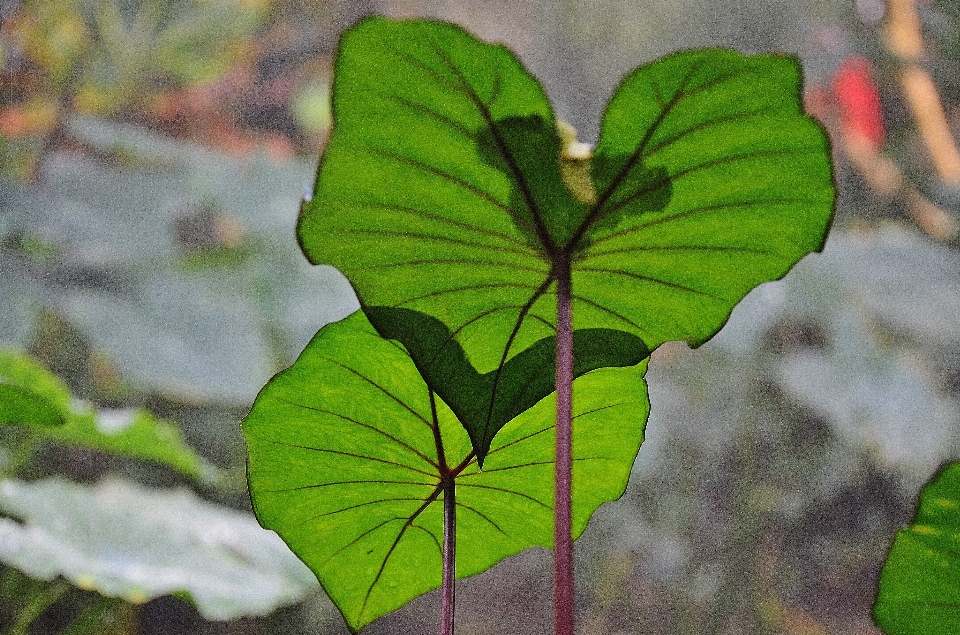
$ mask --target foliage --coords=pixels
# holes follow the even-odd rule
[[[87,448],[103,452],[153,461],[167,466],[199,480],[215,480],[217,471],[185,443],[179,429],[167,422],[158,419],[146,411],[137,409],[111,412],[98,411],[86,404],[78,403],[59,379],[28,356],[12,350],[0,349],[0,423],[23,424],[34,427],[33,436],[20,442],[30,448],[37,440]],[[14,465],[14,471],[22,465]]]
[[[960,613],[960,463],[952,463],[944,468],[922,491],[916,517],[909,527],[898,531],[881,574],[874,614],[878,625],[889,635],[945,634],[955,631]]]
[[[348,286],[335,271],[310,268],[289,239],[295,222],[290,210],[295,209],[312,167],[303,162],[277,164],[262,155],[236,159],[194,144],[178,142],[141,129],[84,118],[71,118],[65,125],[71,137],[85,149],[84,153],[55,153],[47,161],[38,186],[0,180],[0,287],[8,310],[0,313],[0,339],[11,344],[41,350],[66,347],[63,342],[46,342],[55,331],[48,322],[67,322],[84,348],[99,355],[106,369],[94,377],[113,377],[127,396],[151,393],[169,396],[177,402],[247,408],[260,388],[281,365],[290,362],[321,325],[355,311],[356,301]],[[118,392],[108,385],[93,384],[85,396],[92,397]],[[272,283],[279,270],[284,272],[284,284]]]
[[[820,128],[800,111],[800,67],[790,59],[711,49],[674,54],[630,73],[610,100],[593,157],[578,155],[576,143],[564,143],[542,87],[505,48],[484,44],[452,24],[368,18],[344,34],[337,57],[333,93],[334,130],[318,171],[314,197],[304,203],[297,232],[310,261],[338,266],[357,290],[364,314],[380,335],[400,343],[427,385],[413,408],[395,381],[412,375],[365,351],[377,338],[344,339],[324,360],[348,372],[327,369],[310,354],[265,389],[244,428],[250,445],[251,488],[261,521],[280,532],[313,567],[354,629],[440,583],[440,561],[453,556],[440,546],[456,528],[434,504],[465,463],[443,459],[449,407],[467,432],[479,468],[512,416],[533,417],[543,403],[523,412],[552,390],[550,376],[556,371],[555,551],[573,534],[560,503],[570,494],[561,453],[569,444],[570,421],[560,402],[569,404],[574,375],[600,367],[633,364],[670,338],[700,346],[722,327],[734,305],[756,284],[783,276],[806,252],[820,249],[832,216],[834,194],[827,142]],[[390,477],[404,491],[381,502],[364,497],[343,508],[326,500],[325,488],[341,483],[312,463],[327,454],[394,464],[398,445],[434,467],[413,469],[429,479]],[[352,373],[421,419],[385,432],[356,412],[357,391],[332,391],[331,383],[358,384]],[[401,563],[424,568],[407,533],[416,528],[431,536],[438,551],[435,574],[418,589],[400,581],[385,596],[378,585],[403,577]],[[375,432],[372,442],[351,437],[346,446],[330,445],[344,421]],[[557,589],[571,582],[568,548],[557,560]],[[613,405],[616,395],[595,387],[586,398]],[[344,583],[343,569],[360,563],[369,573]],[[573,630],[557,595],[557,629]],[[262,410],[277,430],[264,447]],[[371,479],[366,467],[343,486],[355,486]],[[317,337],[312,347],[337,338],[338,329]],[[563,358],[570,361],[568,384],[561,382]],[[573,309],[575,331],[560,320]],[[470,544],[458,561],[478,558]],[[343,537],[331,545],[315,532]],[[318,433],[316,417],[334,421]],[[312,491],[322,512],[306,506]],[[345,538],[341,524],[359,518]],[[483,569],[499,559],[496,546]],[[384,370],[368,376],[375,360]],[[433,522],[420,519],[433,506]],[[419,497],[406,490],[428,487]],[[419,428],[420,444],[408,438]],[[557,369],[548,363],[556,350]],[[579,353],[564,357],[568,345]]]
[[[46,84],[47,97],[54,97],[64,88],[78,111],[93,114],[111,114],[120,109],[156,97],[157,88],[190,85],[221,75],[244,52],[243,43],[263,20],[262,2],[223,2],[139,0],[135,2],[76,0],[52,3],[41,0],[27,0],[7,28],[20,32],[23,57],[38,70],[36,76]]]
[[[604,516],[611,536],[592,531],[589,541],[609,540],[588,558],[600,581],[580,599],[588,615],[609,612],[608,631],[715,632],[745,627],[753,611],[784,620],[780,631],[816,630],[791,620],[805,613],[826,621],[829,632],[857,629],[877,537],[897,515],[905,483],[892,495],[884,488],[902,474],[926,476],[934,462],[957,452],[949,434],[956,417],[953,288],[955,254],[888,227],[876,233],[845,232],[830,256],[807,262],[806,276],[760,292],[723,333],[722,342],[697,357],[667,346],[655,366],[659,444],[638,467],[628,502]],[[49,323],[68,326],[93,353],[80,375],[92,372],[96,383],[77,387],[84,397],[131,404],[150,394],[195,408],[214,425],[202,425],[209,440],[224,432],[215,421],[240,418],[221,404],[239,403],[306,342],[319,325],[347,313],[328,299],[328,280],[309,277],[284,251],[290,229],[276,221],[293,206],[310,167],[292,165],[270,172],[254,161],[235,161],[112,123],[68,119],[70,156],[56,152],[35,187],[0,185],[0,292],[6,304],[0,316],[0,339],[29,346],[51,363]],[[700,25],[710,24],[709,42],[729,41],[722,32],[734,28],[743,51],[790,45],[792,38],[769,35],[778,27],[744,28],[738,13],[719,26],[695,17],[697,9],[645,7],[641,24],[629,2],[602,7],[604,30],[577,10],[575,39],[556,32],[543,41],[562,42],[545,65],[532,43],[531,61],[552,93],[564,96],[558,110],[589,126],[588,105],[600,104],[610,76],[668,46],[699,44]],[[890,59],[866,46],[880,94],[889,152],[926,197],[955,213],[953,193],[929,173],[908,113],[901,110]],[[955,6],[935,0],[923,16],[929,65],[949,109],[956,95],[954,61],[936,54],[956,41]],[[848,35],[877,39],[875,32],[820,15],[821,26],[807,24],[808,80],[830,72],[837,52],[808,48]],[[839,170],[848,213],[857,217],[860,230],[880,217],[900,219],[903,206],[879,200],[860,179],[855,171]],[[164,244],[179,216],[212,220],[213,248]],[[17,123],[35,131],[48,131],[55,113],[46,99],[17,102],[17,117],[0,117],[0,124]],[[187,358],[157,357],[159,340],[181,344]],[[507,580],[517,569],[485,579],[519,593],[525,581]],[[758,329],[731,354],[727,346],[744,327]],[[16,41],[0,41],[7,62],[19,63]],[[844,606],[822,604],[838,586],[843,588]],[[251,346],[237,347],[220,334],[234,330]],[[764,599],[780,595],[787,610],[773,613]],[[61,362],[53,365],[77,386],[77,374]],[[712,613],[714,626],[691,627],[703,613]],[[618,32],[624,35],[617,44],[598,44]],[[5,153],[4,170],[15,168],[12,155]],[[17,427],[15,438],[39,433]],[[283,268],[284,284],[269,282]],[[764,509],[761,523],[748,509]],[[755,530],[755,542],[739,541]],[[767,357],[758,369],[756,351]],[[514,25],[521,34],[532,22]],[[51,10],[71,3],[46,3]]]
[[[450,24],[369,19],[343,35],[333,89],[334,128],[319,170],[313,199],[305,204],[297,231],[305,252],[313,262],[334,265],[348,276],[373,324],[383,331],[371,309],[402,307],[443,321],[479,373],[502,368],[511,357],[552,335],[556,323],[554,285],[560,260],[569,258],[574,290],[574,328],[611,328],[640,338],[650,351],[671,338],[701,345],[722,326],[736,302],[758,283],[780,277],[805,253],[819,249],[831,217],[834,193],[826,139],[817,125],[800,112],[798,64],[789,58],[709,50],[678,53],[632,72],[610,100],[590,168],[595,193],[580,199],[567,189],[558,162],[561,149],[552,110],[540,85],[505,48],[483,44]],[[480,459],[497,430],[494,422],[463,418]]]
[[[312,590],[312,576],[273,535],[262,531],[249,516],[200,501],[188,491],[164,492],[113,479],[92,487],[54,478],[27,484],[12,477],[26,466],[42,443],[70,446],[159,463],[209,485],[215,483],[221,474],[185,443],[180,429],[142,409],[103,411],[77,400],[63,382],[29,356],[4,348],[0,352],[0,423],[24,425],[28,433],[19,437],[1,471],[0,510],[13,517],[0,518],[0,561],[35,578],[52,582],[60,575],[78,587],[139,604],[155,597],[171,593],[189,597],[207,618],[220,620],[267,613],[279,605],[300,599]],[[47,608],[44,598],[54,601],[60,593],[38,595],[43,606],[33,618]]]
[[[0,152],[5,157],[0,172],[3,176],[31,177],[44,153],[60,141],[63,122],[74,112],[103,116],[126,115],[140,117],[162,111],[168,94],[225,76],[228,70],[250,53],[257,29],[263,25],[268,3],[258,0],[230,0],[222,3],[199,0],[136,0],[132,2],[117,0],[27,0],[11,7],[11,16],[5,16],[4,36],[0,43],[3,91],[0,100]]]
[[[276,531],[315,572],[353,630],[358,629],[425,592],[440,586],[443,533],[443,490],[446,479],[454,478],[457,508],[457,577],[479,573],[506,557],[532,546],[552,546],[553,398],[535,399],[536,405],[514,418],[498,434],[482,472],[461,422],[421,376],[407,351],[378,335],[360,312],[345,319],[323,328],[294,365],[267,383],[242,426],[249,448],[251,496],[260,522]],[[599,504],[621,496],[640,444],[648,407],[642,375],[643,368],[605,369],[586,374],[578,380],[575,469],[574,532],[578,536]]]
[[[0,561],[15,567],[34,578],[53,582],[59,575],[80,588],[139,604],[163,595],[175,594],[189,599],[208,620],[226,620],[264,614],[304,597],[316,587],[313,576],[272,533],[263,531],[249,515],[200,500],[188,490],[157,490],[114,478],[92,486],[53,478],[29,483],[10,478],[0,483],[0,508],[10,517],[0,518]]]

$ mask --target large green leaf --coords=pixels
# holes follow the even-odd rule
[[[442,474],[456,475],[457,577],[478,574],[506,557],[532,546],[553,546],[554,396],[544,398],[509,422],[496,437],[481,472],[464,429],[448,406],[428,387],[410,356],[395,342],[381,338],[361,312],[323,328],[292,367],[277,375],[261,392],[242,428],[248,444],[250,489],[257,517],[265,527],[275,530],[314,571],[352,629],[357,629],[441,584]],[[642,366],[599,370],[578,377],[574,427],[573,536],[578,536],[599,504],[621,496],[641,441],[648,405]]]
[[[593,181],[585,186],[575,159],[565,158],[566,182],[560,165],[561,143],[550,104],[541,86],[506,48],[482,43],[458,27],[438,22],[394,21],[374,16],[344,34],[336,61],[333,94],[334,127],[318,172],[314,197],[304,204],[297,232],[310,261],[335,265],[351,280],[365,310],[386,306],[417,311],[444,322],[479,374],[497,370],[515,354],[556,333],[555,266],[571,259],[574,328],[621,330],[640,338],[651,351],[666,340],[680,339],[699,346],[723,325],[735,304],[755,285],[783,276],[805,253],[820,249],[833,212],[834,191],[827,138],[818,125],[801,111],[801,68],[794,58],[712,49],[677,53],[632,72],[617,89],[604,114],[599,142],[588,169]],[[576,196],[564,184],[578,181]]]
[[[911,526],[898,532],[881,574],[877,599],[874,606],[874,616],[878,625],[889,635],[944,635],[956,633],[960,622],[960,463],[953,463],[944,468],[923,490],[918,511]]]
[[[54,479],[28,483],[15,480],[0,481],[0,509],[14,518],[0,518],[0,561],[38,579],[52,580],[60,575],[81,588],[139,603],[164,595],[175,594],[188,597],[205,618],[222,620],[266,614],[279,606],[299,600],[317,588],[312,575],[272,533],[262,530],[248,514],[210,504],[186,490],[157,490],[113,479],[93,486]]]
[[[35,433],[47,441],[94,450],[110,454],[147,460],[162,464],[199,480],[214,480],[219,476],[217,468],[207,462],[187,444],[180,429],[142,409],[99,410],[73,397],[68,387],[57,377],[27,354],[11,349],[2,349],[0,353],[0,423],[39,425]]]

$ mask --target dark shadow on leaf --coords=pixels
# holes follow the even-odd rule
[[[364,313],[382,337],[397,341],[405,347],[427,384],[451,409],[466,428],[481,466],[496,433],[509,421],[554,391],[555,373],[555,337],[544,338],[507,361],[498,374],[497,369],[481,375],[476,371],[449,329],[438,319],[410,309],[390,307],[364,307]],[[634,366],[650,355],[648,348],[639,337],[613,329],[583,329],[574,332],[574,346],[576,353],[574,368],[575,377],[600,368]]]
[[[593,178],[594,182],[609,183],[604,191],[599,193],[595,208],[591,212],[588,225],[582,233],[589,245],[589,237],[598,230],[614,228],[626,218],[663,211],[668,205],[673,195],[672,180],[666,169],[662,167],[647,167],[633,156],[621,156],[609,157],[598,155],[590,159]]]
[[[638,151],[628,155],[610,157],[601,155],[583,159],[562,157],[562,143],[554,124],[536,115],[500,120],[478,134],[479,156],[489,165],[503,172],[513,183],[509,205],[513,223],[527,241],[549,258],[555,250],[576,243],[578,248],[587,246],[591,235],[600,230],[616,227],[624,218],[665,210],[673,194],[671,178],[665,167],[645,167]],[[603,192],[594,191],[593,183],[605,183]]]
[[[481,159],[507,176],[513,184],[509,205],[513,222],[525,239],[535,248],[548,256],[558,247],[566,245],[589,211],[589,207],[577,201],[564,184],[560,166],[561,142],[553,122],[536,115],[513,117],[494,122],[492,126],[478,133],[478,148]]]

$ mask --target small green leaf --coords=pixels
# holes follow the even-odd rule
[[[154,490],[123,481],[106,481],[94,486],[53,479],[29,483],[9,479],[0,483],[0,509],[14,518],[0,518],[0,561],[37,579],[52,580],[61,575],[80,588],[138,603],[169,594],[187,596],[206,619],[221,620],[266,614],[279,606],[297,601],[316,588],[313,576],[274,535],[261,529],[249,515],[205,502],[186,490]]]
[[[0,423],[43,425],[37,432],[43,439],[57,443],[90,449],[110,454],[154,461],[201,481],[215,480],[218,476],[217,468],[208,463],[187,444],[180,429],[142,409],[100,410],[73,398],[67,386],[37,361],[24,353],[12,350],[0,350]]]
[[[30,356],[11,349],[0,349],[0,424],[20,424],[32,426],[47,427],[62,425],[64,421],[64,411],[68,409],[71,397],[70,392],[66,385]]]
[[[875,620],[887,635],[943,635],[955,633],[960,622],[960,463],[954,463],[945,467],[922,491],[918,512],[911,526],[898,532],[880,576],[878,596],[873,609]]]
[[[248,470],[254,509],[263,526],[275,530],[313,570],[354,631],[441,584],[442,474],[455,475],[457,491],[457,577],[464,577],[484,571],[506,557],[532,546],[552,547],[555,396],[547,396],[506,424],[493,441],[483,471],[479,470],[470,440],[453,412],[430,389],[404,348],[378,334],[361,312],[322,328],[293,366],[277,375],[261,392],[243,426],[249,453]],[[574,427],[573,535],[578,537],[598,505],[621,496],[641,441],[648,405],[643,366],[597,370],[578,377]]]
[[[0,424],[19,424],[31,426],[48,427],[62,425],[64,421],[56,408],[42,397],[35,392],[18,386],[0,383]]]
[[[651,351],[668,339],[702,344],[721,328],[735,305],[754,286],[783,276],[806,253],[820,249],[832,216],[835,195],[827,136],[801,107],[801,68],[795,58],[712,49],[677,53],[633,71],[617,89],[604,113],[599,141],[590,165],[595,193],[593,203],[585,186],[574,196],[564,184],[574,177],[564,162],[553,113],[541,86],[504,47],[482,43],[457,27],[437,22],[388,20],[374,16],[345,32],[337,55],[332,96],[335,123],[318,171],[314,198],[304,205],[297,232],[303,249],[313,263],[333,264],[352,281],[363,307],[400,307],[432,316],[446,325],[478,373],[494,371],[515,355],[556,332],[555,271],[566,257],[571,261],[574,329],[602,328],[624,331],[642,339]]]
[[[44,436],[47,440],[66,445],[91,449],[109,454],[151,461],[164,465],[200,481],[215,481],[219,475],[219,470],[199,456],[187,443],[181,430],[171,423],[158,418],[148,411],[140,409],[128,409],[109,411],[88,410],[72,413],[63,427],[45,431]]]

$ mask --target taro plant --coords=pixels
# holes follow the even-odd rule
[[[598,503],[621,492],[647,410],[637,363],[665,341],[681,340],[698,347],[719,330],[738,301],[757,284],[782,277],[804,254],[821,249],[831,219],[835,194],[826,136],[801,109],[801,70],[795,58],[712,49],[676,53],[632,71],[617,88],[604,113],[597,145],[589,154],[562,132],[542,87],[505,47],[482,43],[455,25],[428,21],[393,21],[373,16],[346,32],[339,43],[332,94],[333,129],[318,170],[314,194],[302,207],[297,236],[310,262],[337,266],[353,284],[364,315],[323,329],[294,366],[267,384],[246,421],[251,493],[260,522],[278,532],[315,572],[354,630],[442,581],[442,632],[452,632],[452,578],[476,573],[515,551],[537,543],[554,548],[556,633],[573,634],[572,542]],[[552,536],[544,536],[543,513],[553,513]],[[458,537],[455,572],[452,545]]]
[[[554,438],[552,386],[527,381],[534,364],[543,362],[544,346],[514,356],[505,373],[504,383],[518,391],[517,402],[533,406],[512,418],[491,445],[482,471],[462,421],[444,399],[439,399],[433,381],[418,372],[418,354],[380,336],[361,312],[322,328],[293,366],[275,377],[261,392],[243,426],[249,450],[249,476],[256,514],[263,525],[275,529],[314,571],[351,628],[355,630],[443,583],[441,619],[452,633],[454,557],[458,577],[475,574],[530,546],[551,546],[552,480]],[[605,368],[579,377],[575,384],[584,391],[577,404],[574,534],[579,535],[598,505],[621,496],[641,442],[648,409],[642,364],[639,368]],[[574,371],[578,374],[606,362],[640,362],[646,353],[634,350],[633,359],[583,355]],[[483,378],[474,376],[476,393],[482,393]],[[461,361],[452,374],[473,370]]]

